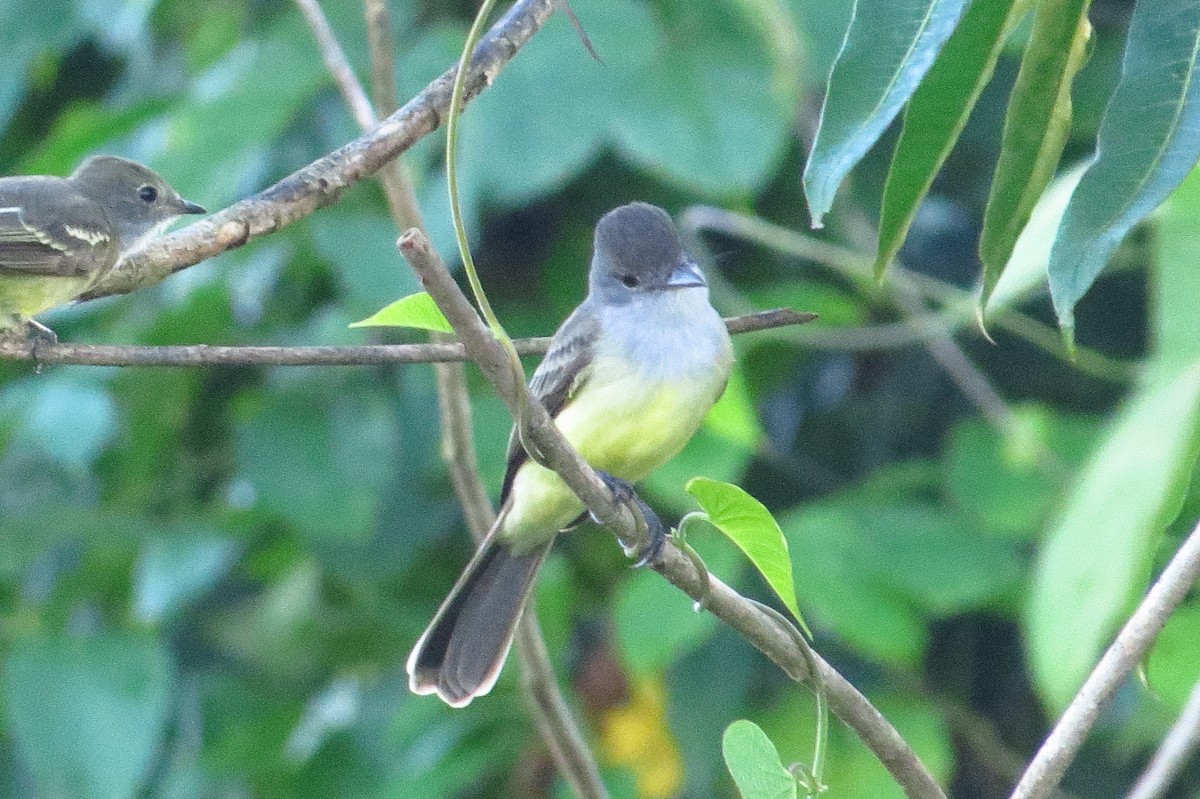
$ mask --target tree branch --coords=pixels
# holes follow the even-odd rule
[[[145,248],[122,262],[121,266],[84,295],[84,299],[128,292],[279,229],[337,201],[345,188],[377,171],[441,124],[449,104],[455,69],[450,69],[371,131],[260,192],[179,231],[150,242]],[[518,0],[481,40],[467,69],[464,99],[474,98],[543,25],[554,9],[551,0]]]
[[[419,231],[409,230],[396,243],[461,338],[468,352],[490,381],[515,418],[524,409],[527,436],[544,459],[547,466],[557,472],[603,525],[613,531],[627,548],[639,549],[647,543],[630,510],[615,501],[607,488],[562,436],[540,403],[533,399],[512,368],[505,350],[486,327]],[[668,547],[658,571],[734,629],[797,681],[809,676],[805,657],[792,638],[771,617],[714,576],[699,572],[691,560],[676,547]],[[846,679],[813,653],[834,710],[868,745],[911,799],[945,799],[939,785],[892,726]]]
[[[526,612],[520,622],[518,657],[523,667],[525,699],[539,731],[564,779],[572,786],[578,799],[608,799],[598,766],[562,696],[534,613]],[[473,538],[480,541],[490,527],[494,514],[478,474],[471,424],[471,411],[462,362],[440,362],[435,364],[438,400],[442,423],[442,454],[451,473],[455,490]],[[376,126],[377,113],[353,73],[336,38],[316,0],[296,0],[314,32],[326,63],[360,126],[366,132]],[[364,10],[371,59],[374,103],[387,114],[395,111],[397,104],[394,76],[394,43],[392,39],[390,15],[383,0],[364,0]],[[400,157],[384,165],[379,174],[392,217],[400,230],[425,228],[418,203]],[[433,346],[446,344],[450,338],[444,334],[431,333]]]
[[[0,340],[0,360],[31,361],[41,364],[69,364],[73,365],[187,367],[214,366],[358,366],[405,363],[449,363],[470,360],[462,344],[452,341],[410,344],[377,344],[338,346],[303,346],[133,345],[49,344],[28,340]],[[815,314],[784,309],[775,309],[726,319],[728,329],[735,334],[806,323],[816,318]],[[544,355],[549,345],[548,336],[515,340],[518,353],[522,355]]]
[[[1119,686],[1142,659],[1169,616],[1200,576],[1200,524],[1198,524],[1166,567],[1075,696],[1023,775],[1012,794],[1012,799],[1044,799],[1055,789],[1089,733],[1101,711],[1109,702]]]
[[[1160,799],[1178,776],[1190,757],[1200,746],[1200,681],[1193,688],[1182,712],[1173,725],[1143,773],[1138,779],[1126,799]]]

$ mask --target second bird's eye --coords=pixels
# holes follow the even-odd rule
[[[149,185],[145,185],[138,189],[138,195],[140,199],[148,203],[152,203],[156,201],[158,197],[158,190],[153,186]]]
[[[628,288],[635,288],[638,284],[638,279],[632,275],[626,275],[618,275],[618,279]]]

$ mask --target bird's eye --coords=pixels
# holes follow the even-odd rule
[[[637,287],[639,282],[637,277],[626,274],[622,274],[617,276],[622,284],[631,289]]]
[[[144,185],[138,189],[138,197],[146,203],[152,203],[156,201],[158,197],[158,191],[153,185]]]

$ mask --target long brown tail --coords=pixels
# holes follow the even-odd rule
[[[411,691],[420,694],[435,694],[452,707],[463,707],[475,697],[487,693],[493,687],[511,646],[517,622],[534,583],[534,578],[552,543],[548,543],[528,553],[516,554],[493,533],[482,544],[408,658],[407,665]]]

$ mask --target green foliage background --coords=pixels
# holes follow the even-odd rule
[[[508,669],[493,694],[458,712],[407,693],[402,661],[471,549],[438,449],[435,393],[430,368],[111,369],[0,363],[0,796],[97,798],[562,796]],[[774,511],[790,544],[799,602],[821,651],[882,709],[957,797],[1000,797],[1045,731],[1149,576],[1200,514],[1200,493],[1188,490],[1196,448],[1197,346],[1195,244],[1200,238],[1200,179],[1193,175],[1152,223],[1137,230],[1075,313],[1080,360],[1064,360],[1044,279],[1023,295],[1024,334],[996,325],[989,345],[959,312],[944,315],[959,343],[1010,410],[999,425],[969,400],[896,310],[896,283],[873,284],[764,244],[707,235],[715,304],[726,312],[785,305],[822,314],[815,326],[738,338],[739,369],[726,400],[683,455],[647,482],[646,495],[669,518],[695,507],[682,488],[696,474],[737,482]],[[849,18],[849,0],[576,0],[573,4],[605,62],[592,62],[558,14],[465,114],[461,178],[482,279],[512,335],[548,335],[583,295],[592,224],[610,206],[645,198],[678,213],[701,202],[755,215],[798,231],[809,225],[801,178],[826,77]],[[282,0],[0,0],[0,173],[66,173],[89,152],[117,152],[149,162],[190,198],[213,210],[266,186],[356,135],[296,7]],[[720,759],[721,732],[735,718],[753,718],[792,761],[809,751],[811,696],[652,573],[632,573],[609,536],[591,530],[564,539],[538,585],[539,608],[554,658],[595,743],[613,796],[734,796]],[[308,219],[139,292],[54,313],[45,320],[71,343],[361,343],[369,333],[346,327],[417,287],[391,246],[397,233],[372,182]],[[949,287],[970,288],[981,269],[974,253],[1020,47],[1009,46],[913,227],[900,259]],[[1200,674],[1200,600],[1194,597],[1170,622],[1148,664],[1149,687],[1126,685],[1067,782],[1081,797],[1121,796]],[[456,59],[472,4],[392,0],[402,97],[409,97]],[[1093,4],[1094,50],[1077,79],[1065,164],[1087,157],[1117,75],[1131,3]],[[874,224],[897,124],[893,124],[844,186],[822,235],[874,261]],[[835,722],[828,776],[832,796],[900,796],[868,751]],[[437,136],[406,156],[436,247],[453,255]],[[480,381],[472,382],[483,476],[496,490],[509,419]],[[764,602],[773,598],[729,543],[699,535],[692,540],[718,574]],[[358,0],[322,3],[362,77],[369,74]],[[1048,250],[1054,227],[1028,233],[1030,248]],[[1194,766],[1175,795],[1192,796],[1200,779]]]

